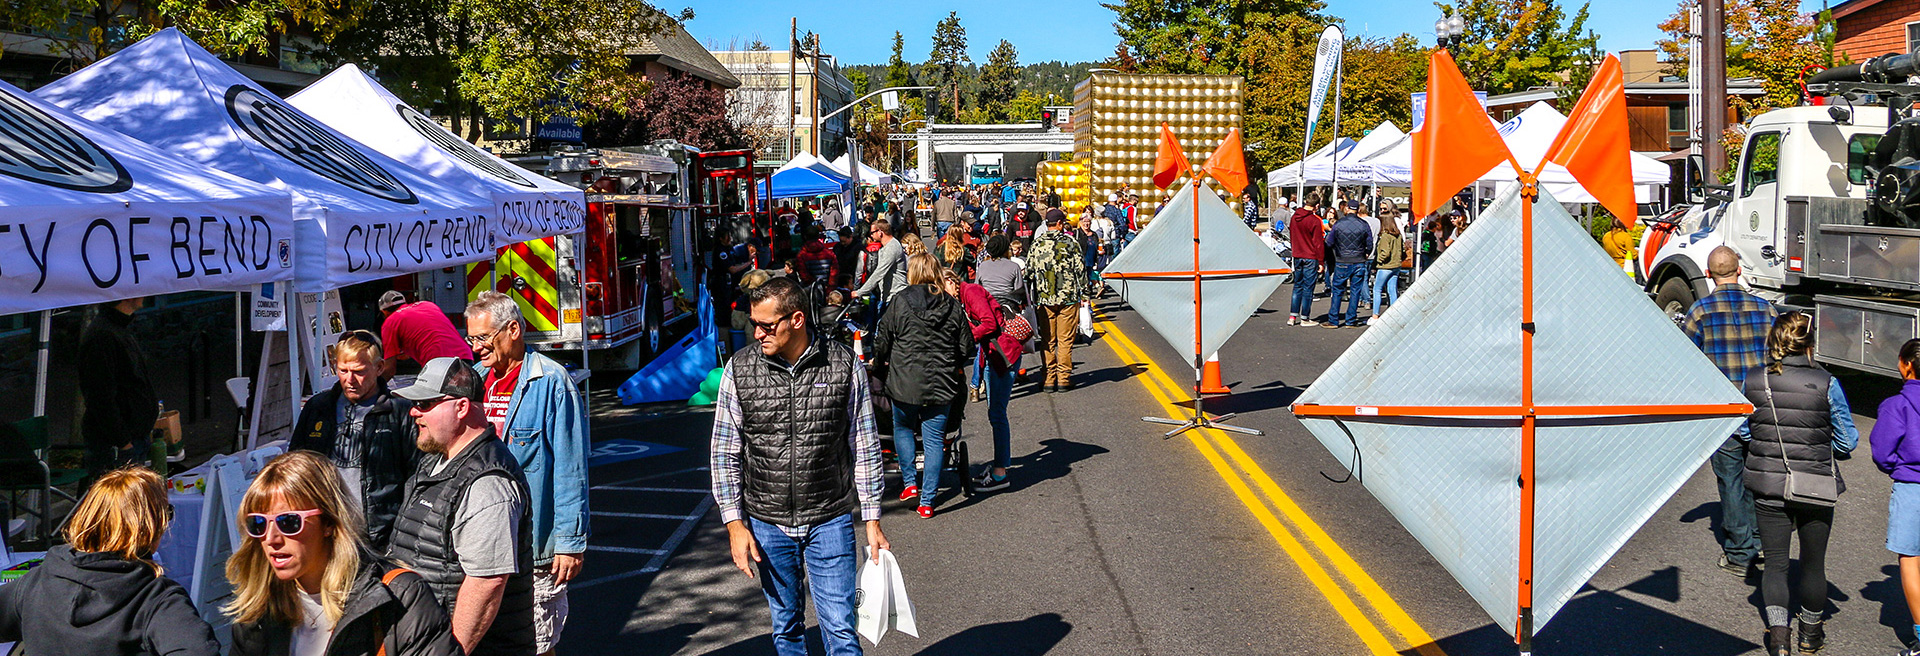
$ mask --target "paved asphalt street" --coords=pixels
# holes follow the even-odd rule
[[[1190,433],[1169,440],[1139,416],[1169,414],[1191,381],[1190,368],[1132,312],[1111,295],[1097,304],[1104,318],[1093,341],[1076,349],[1075,391],[1053,396],[1020,388],[1011,404],[1014,460],[1012,489],[970,499],[944,491],[938,516],[924,521],[896,497],[899,480],[890,474],[884,527],[905,570],[922,636],[888,634],[871,654],[1423,654],[1512,654],[1512,642],[1357,482],[1339,483],[1346,473],[1287,411],[1287,405],[1364,330],[1284,326],[1288,288],[1283,286],[1221,352],[1231,396],[1209,398],[1209,411],[1242,413],[1232,423],[1265,430],[1265,437]],[[561,654],[771,654],[766,606],[755,583],[731,567],[725,534],[705,492],[709,411],[674,406],[620,407],[601,391],[595,396],[595,452],[609,462],[591,468],[594,532]],[[1756,578],[1743,583],[1715,567],[1717,502],[1711,472],[1704,465],[1537,638],[1542,655],[1681,654],[1700,656],[1759,654],[1762,624]],[[1864,437],[1860,456],[1841,464],[1850,487],[1839,507],[1828,566],[1833,604],[1827,654],[1891,654],[1907,624],[1892,555],[1882,549],[1889,483],[1864,456],[1874,408],[1897,388],[1893,381],[1842,375]],[[973,404],[963,426],[977,463],[992,451],[983,404]],[[1596,336],[1596,360],[1621,347]],[[594,381],[603,391],[619,381]]]

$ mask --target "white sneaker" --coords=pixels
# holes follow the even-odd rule
[[[1296,315],[1290,315],[1290,316],[1287,322],[1287,326],[1297,326],[1299,323],[1299,317]]]
[[[1319,323],[1313,320],[1302,318],[1299,324],[1301,326],[1308,327],[1312,327],[1320,325]]]

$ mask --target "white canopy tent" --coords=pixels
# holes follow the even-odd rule
[[[890,184],[893,180],[891,175],[880,171],[860,162],[859,167],[859,181],[863,184]],[[843,154],[840,158],[828,163],[836,172],[841,173],[843,177],[850,177],[848,164],[850,159],[850,154]]]
[[[1389,149],[1406,138],[1406,134],[1389,121],[1385,121],[1335,157],[1331,156],[1310,158],[1297,172],[1307,185],[1324,185],[1338,183],[1361,184],[1379,184],[1369,169],[1357,165],[1362,161]],[[1297,178],[1289,184],[1298,184],[1301,180]]]
[[[368,281],[490,258],[497,245],[490,200],[454,188],[343,135],[294,108],[171,27],[34,92],[42,98],[177,156],[291,193],[295,233],[295,287],[302,292],[319,292]]]
[[[544,176],[536,175],[476,147],[443,128],[438,122],[408,105],[352,63],[339,68],[286,100],[288,104],[338,131],[440,181],[493,201],[493,223],[498,243],[504,245],[564,234],[575,234],[584,229],[585,199],[583,191]]]
[[[1303,168],[1309,167],[1315,162],[1323,160],[1331,161],[1337,157],[1343,156],[1358,144],[1353,139],[1339,138],[1324,145],[1304,159],[1268,172],[1267,186],[1271,188],[1301,185]]]
[[[234,290],[292,279],[294,226],[288,193],[188,162],[97,124],[0,81],[0,141],[11,155],[0,161],[0,204],[8,217],[0,232],[18,232],[19,239],[0,239],[0,314],[39,312],[32,414],[46,414],[53,309],[194,290]]]
[[[1537,102],[1499,126],[1499,130],[1516,160],[1530,170],[1545,159],[1546,153],[1568,119],[1546,102]],[[1648,202],[1655,196],[1653,188],[1670,182],[1671,170],[1668,165],[1640,153],[1630,153],[1636,202]],[[1540,173],[1540,181],[1559,201],[1567,203],[1592,203],[1596,202],[1565,168],[1558,164],[1549,163]],[[1500,191],[1516,183],[1517,176],[1512,167],[1503,163],[1480,178],[1484,182],[1492,182]]]

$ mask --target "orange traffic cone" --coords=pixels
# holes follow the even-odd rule
[[[1200,392],[1204,394],[1231,394],[1231,390],[1223,384],[1220,369],[1218,356],[1216,352],[1208,358],[1203,366]]]

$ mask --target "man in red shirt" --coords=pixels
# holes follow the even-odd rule
[[[1288,233],[1293,256],[1293,288],[1288,325],[1314,326],[1318,324],[1312,319],[1312,291],[1320,272],[1325,244],[1324,226],[1317,213],[1321,200],[1318,192],[1309,193],[1302,208],[1297,208],[1288,223]]]
[[[382,295],[378,304],[384,316],[381,331],[382,348],[386,355],[381,378],[390,378],[397,372],[397,360],[408,359],[420,365],[439,357],[453,357],[471,361],[474,357],[471,348],[436,304],[429,302],[408,303],[404,294],[396,290],[389,290]]]

